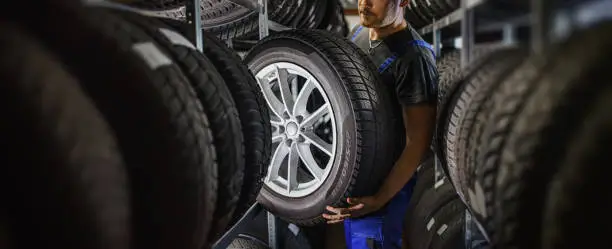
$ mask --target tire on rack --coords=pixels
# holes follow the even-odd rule
[[[465,237],[465,216],[466,208],[460,199],[455,199],[447,204],[437,213],[433,216],[432,222],[431,231],[435,233],[429,247],[425,249],[457,249],[466,248]]]
[[[604,89],[597,87],[603,93],[598,97],[593,99],[593,105],[573,139],[569,142],[572,146],[562,161],[563,163],[553,177],[546,200],[542,230],[542,248],[546,249],[555,248],[563,249],[584,246],[594,247],[608,243],[608,233],[598,225],[610,224],[610,211],[612,207],[607,196],[602,196],[599,190],[608,188],[609,182],[610,168],[605,166],[609,161],[609,148],[612,148],[612,133],[610,129],[612,125],[612,120],[609,109],[612,104],[612,89],[608,83]],[[609,71],[600,71],[582,79],[586,80],[606,78],[610,78]]]
[[[224,79],[210,60],[197,50],[193,44],[179,33],[173,30],[162,22],[154,18],[131,12],[118,10],[115,13],[144,31],[164,48],[164,52],[170,55],[187,77],[206,111],[213,137],[213,143],[216,149],[218,165],[218,184],[223,187],[218,188],[216,204],[208,240],[209,244],[220,238],[232,218],[242,190],[245,163],[242,127],[234,99]]]
[[[495,103],[496,108],[490,117],[493,132],[488,136],[483,136],[483,141],[504,140],[496,153],[501,152],[499,163],[494,166],[495,199],[495,233],[491,241],[502,248],[516,247],[525,248],[539,248],[541,244],[543,208],[553,175],[558,172],[560,165],[567,162],[563,160],[571,149],[581,150],[570,143],[571,139],[576,138],[589,112],[593,107],[606,81],[602,81],[610,72],[604,67],[610,60],[612,52],[608,44],[612,43],[612,22],[606,21],[571,35],[569,39],[555,46],[547,56],[531,58],[503,82]],[[583,139],[597,139],[597,136]]]
[[[186,0],[113,0],[113,2],[124,3],[134,7],[143,9],[147,10],[158,11],[163,11],[178,8],[185,5]]]
[[[436,180],[436,175],[434,161],[432,161],[436,159],[431,158],[433,159],[423,163],[419,168],[417,172],[417,181],[415,184],[414,189],[410,198],[409,206],[415,206],[427,190],[431,188],[435,184]]]
[[[459,199],[453,187],[447,179],[444,179],[443,185],[432,185],[423,193],[419,199],[411,199],[411,206],[406,213],[405,222],[405,229],[408,236],[407,241],[409,248],[422,249],[426,249],[430,248],[431,242],[435,234],[431,230],[432,225],[436,222],[434,218],[435,214],[449,203]]]
[[[238,55],[224,44],[217,38],[207,32],[203,32],[203,39],[205,46],[203,52],[215,65],[224,79],[237,105],[238,111],[242,125],[242,130],[245,140],[245,161],[244,178],[241,192],[234,216],[230,224],[235,224],[250,207],[255,202],[263,183],[263,179],[266,174],[272,151],[270,116],[265,100],[258,86],[254,76]]]
[[[240,236],[236,238],[232,241],[232,242],[228,247],[227,249],[269,249],[269,248],[265,243],[252,238],[250,238],[246,236]]]
[[[468,98],[469,94],[464,91],[466,84],[465,82],[478,72],[479,69],[491,61],[490,53],[500,48],[499,46],[483,46],[475,49],[474,58],[467,68],[461,69],[460,64],[453,66],[452,62],[459,59],[459,54],[454,52],[448,55],[447,59],[441,61],[450,67],[442,67],[444,71],[440,71],[440,86],[439,102],[437,127],[436,129],[437,133],[435,139],[437,151],[444,170],[452,184],[454,185],[461,199],[465,201],[466,197],[463,192],[463,186],[465,186],[465,179],[460,177],[463,173],[457,164],[457,159],[458,155],[456,154],[458,135],[458,123],[463,116],[464,107],[463,98]]]
[[[259,14],[254,11],[226,0],[202,0],[201,4],[202,16],[202,29],[206,30],[214,34],[221,39],[225,41],[234,38],[239,37],[258,32],[259,22]],[[298,0],[268,0],[268,18],[279,23],[284,18],[291,16]],[[185,20],[186,16],[185,7],[184,7],[157,13],[158,16],[181,20]]]
[[[2,235],[11,244],[31,248],[55,246],[65,248],[109,248],[126,249],[131,248],[131,230],[129,188],[124,162],[112,129],[79,85],[78,81],[71,75],[58,59],[31,35],[15,24],[3,21],[0,24],[0,73],[0,106],[5,117],[0,124],[0,140],[5,147],[0,154],[2,193],[3,197],[2,214],[3,232],[10,232]]]
[[[155,248],[191,248],[204,244],[216,201],[217,175],[216,155],[208,120],[197,96],[180,70],[150,37],[123,20],[98,8],[86,8],[71,1],[38,1],[39,7],[25,15],[16,14],[11,17],[21,21],[61,57],[62,61],[81,81],[84,88],[116,132],[128,169],[132,190],[133,221],[135,234],[135,243],[138,247]],[[91,55],[95,60],[83,55]]]
[[[481,167],[483,162],[476,159],[479,148],[479,139],[486,124],[485,121],[490,114],[486,109],[490,109],[491,104],[490,97],[497,89],[501,82],[524,61],[528,53],[526,49],[509,47],[492,52],[488,56],[489,62],[480,67],[478,71],[463,82],[460,95],[454,111],[458,117],[454,127],[457,135],[454,140],[455,146],[456,164],[458,172],[458,178],[462,180],[462,185],[457,189],[465,196],[464,200],[477,220],[486,226],[492,221],[488,218],[495,216],[492,207],[495,196],[493,192],[494,184],[491,180],[491,171]]]
[[[314,248],[306,233],[306,229],[311,229],[311,227],[301,228],[293,224],[288,223],[281,220],[275,223],[278,233],[276,233],[277,238],[280,248],[303,249],[312,249]],[[269,242],[268,216],[268,212],[263,211],[253,218],[252,221],[242,228],[238,237],[248,238],[268,248],[270,247]]]
[[[254,76],[239,56],[216,37],[208,32],[202,31],[203,46],[203,53],[212,62],[223,79],[235,102],[241,124],[245,147],[245,161],[243,182],[238,201],[232,220],[229,225],[235,224],[254,203],[263,183],[263,178],[266,174],[271,154],[271,125],[269,121],[270,114],[267,105]],[[183,22],[169,19],[159,19],[176,30],[186,33],[187,29]]]
[[[400,134],[398,114],[390,112],[393,108],[388,90],[382,83],[372,63],[363,52],[348,40],[320,30],[293,30],[278,33],[262,40],[244,59],[255,74],[270,109],[272,118],[274,151],[264,185],[258,199],[271,212],[297,225],[314,225],[323,221],[321,217],[326,205],[346,205],[346,197],[373,194],[392,166],[395,159],[387,147],[397,142],[388,134]],[[304,166],[289,172],[292,178],[296,177],[293,172],[299,172],[301,177],[287,185],[286,157],[291,159],[292,165]],[[282,95],[276,95],[277,78],[281,78]],[[297,84],[290,91],[288,79],[296,79]],[[285,112],[285,102],[292,113]],[[297,180],[303,181],[295,190]],[[294,151],[288,156],[289,148]]]

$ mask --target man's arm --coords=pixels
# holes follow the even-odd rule
[[[406,133],[406,144],[404,149],[391,171],[376,195],[375,198],[382,203],[386,203],[392,199],[405,185],[410,179],[423,159],[423,156],[430,146],[435,125],[436,109],[435,105],[424,104],[405,106],[403,108],[403,117]]]

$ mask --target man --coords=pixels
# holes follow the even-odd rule
[[[382,76],[385,84],[395,87],[395,95],[403,117],[406,139],[405,147],[385,181],[374,196],[354,197],[347,200],[350,206],[346,208],[326,207],[330,214],[323,214],[330,224],[342,222],[346,219],[360,217],[378,211],[384,207],[405,188],[414,175],[417,168],[423,160],[431,154],[430,145],[435,124],[437,97],[437,74],[434,51],[410,26],[404,18],[404,8],[409,4],[409,0],[359,0],[358,4],[361,24],[354,28],[349,37],[373,60]],[[395,217],[399,219],[404,217]]]

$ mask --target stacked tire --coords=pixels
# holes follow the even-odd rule
[[[273,21],[287,28],[300,29],[314,29],[325,30],[345,37],[349,33],[347,22],[343,13],[343,8],[338,0],[269,0],[268,5],[268,18]],[[247,51],[259,41],[259,13],[226,0],[202,0],[201,6],[202,16],[202,25],[203,29],[213,34],[222,40],[231,43],[234,49],[240,51]],[[174,9],[159,11],[154,14],[179,20],[185,20],[185,7],[181,6]],[[134,3],[138,7],[146,7],[145,5]],[[158,1],[145,1],[149,3]]]
[[[432,23],[435,20],[441,19],[459,8],[461,2],[458,0],[412,0],[406,8],[405,13],[405,17],[413,27],[417,28],[421,28]]]
[[[443,173],[435,169],[433,159],[419,167],[417,172],[418,179],[413,192],[405,219],[405,244],[406,248],[427,249],[466,248],[465,239],[466,226],[465,221],[465,214],[466,208],[454,189],[452,184],[448,180]]]
[[[364,53],[344,37],[325,30],[303,30],[278,32],[257,44],[243,61],[212,33],[203,31],[204,49],[201,53],[181,33],[182,29],[175,21],[142,15],[127,9],[92,3],[85,5],[69,0],[40,2],[37,9],[26,13],[1,13],[2,28],[8,30],[2,38],[3,62],[0,77],[13,84],[4,89],[5,110],[15,118],[2,124],[0,134],[9,149],[0,154],[4,166],[26,161],[31,167],[5,167],[2,192],[11,199],[3,205],[2,228],[10,234],[8,243],[36,247],[56,245],[66,248],[208,248],[240,218],[256,199],[270,211],[295,225],[306,226],[319,224],[326,205],[343,206],[347,197],[373,194],[388,173],[403,146],[394,136],[402,131],[400,112],[394,112],[390,88],[381,82],[375,67]]]
[[[439,151],[449,178],[496,248],[568,248],[574,246],[596,246],[604,243],[601,232],[594,229],[596,223],[610,221],[605,210],[610,210],[610,202],[587,193],[605,187],[604,176],[609,169],[600,162],[609,148],[610,125],[603,127],[610,119],[609,113],[602,113],[612,85],[594,79],[604,79],[610,74],[601,66],[609,61],[610,51],[606,45],[612,38],[612,22],[602,22],[578,31],[552,47],[544,55],[530,55],[529,51],[521,46],[489,49],[463,71],[455,67],[447,72],[455,76],[443,97],[446,101],[439,119],[437,141],[441,145]]]
[[[271,153],[271,132],[268,109],[254,77],[238,56],[212,35],[204,36],[208,47],[202,54],[181,34],[157,19],[122,10],[96,6],[86,6],[68,1],[40,1],[38,10],[22,14],[2,13],[0,48],[3,52],[0,76],[8,84],[3,85],[4,108],[12,117],[2,124],[0,133],[9,150],[3,151],[0,157],[3,163],[3,193],[11,200],[2,204],[2,228],[10,234],[6,238],[11,246],[44,247],[55,245],[66,248],[208,248],[255,202]],[[30,165],[7,167],[18,162]]]

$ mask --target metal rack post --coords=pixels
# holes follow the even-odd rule
[[[435,55],[436,57],[440,57],[441,53],[441,31],[438,27],[438,26],[435,19],[433,22],[432,30],[433,32],[432,31],[433,40],[432,38]]]
[[[474,10],[470,6],[474,4],[469,4],[469,0],[462,0],[461,3],[462,18],[461,23],[461,37],[462,41],[461,56],[461,67],[464,68],[469,64],[472,58],[472,52],[474,44]]]
[[[190,0],[186,2],[185,10],[186,14],[186,19],[187,23],[190,27],[188,36],[192,39],[193,44],[195,44],[196,48],[201,52],[203,51],[203,47],[201,19],[201,0]]]
[[[555,5],[553,0],[539,0],[537,1],[531,1],[531,48],[535,54],[544,54],[547,50],[550,40],[549,30],[551,29],[552,25],[552,17]]]
[[[258,0],[259,20],[259,36],[260,40],[263,39],[269,35],[268,18],[268,11],[267,4],[268,6],[267,0]]]
[[[512,24],[505,24],[503,28],[503,42],[506,46],[507,45],[515,44],[516,42],[515,26]]]

